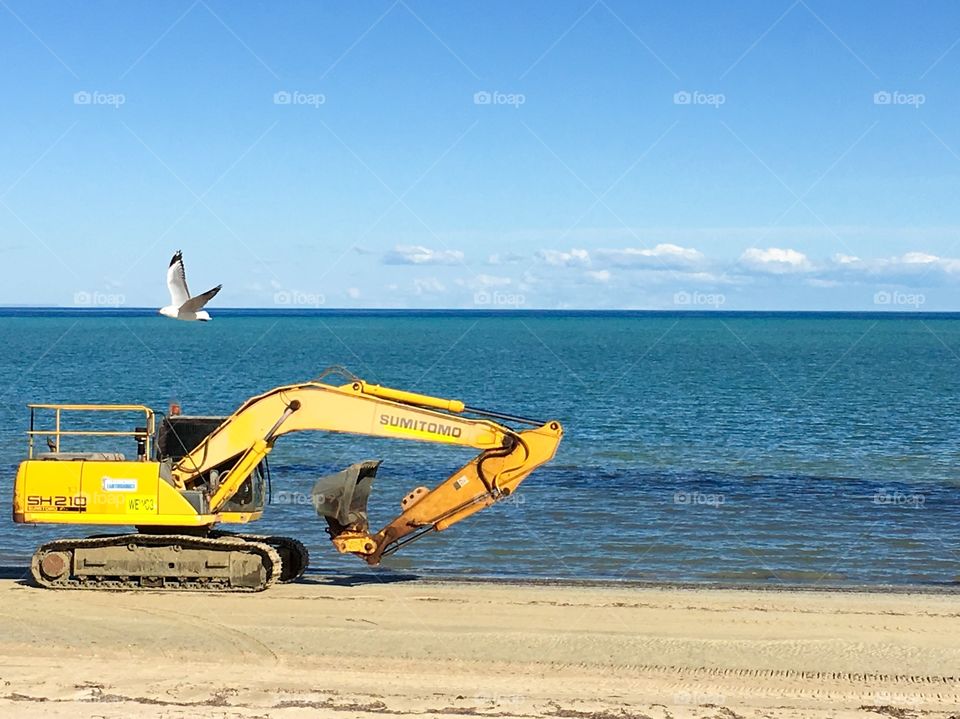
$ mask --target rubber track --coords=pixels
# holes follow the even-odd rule
[[[283,576],[286,572],[286,565],[281,573],[280,583],[287,583],[295,581],[303,576],[309,564],[309,551],[303,543],[296,539],[290,537],[273,535],[260,535],[240,533],[223,530],[216,530],[210,534],[216,537],[236,537],[246,541],[263,543],[275,548],[283,546],[298,556],[299,568],[293,575]]]
[[[282,561],[278,551],[266,544],[232,537],[212,538],[183,535],[126,534],[94,537],[83,539],[65,539],[52,541],[43,545],[34,553],[31,564],[31,574],[40,586],[55,589],[165,591],[242,592],[248,593],[261,591],[273,585],[279,580],[282,570]],[[141,587],[138,577],[131,577],[125,580],[117,578],[98,580],[72,577],[52,582],[44,578],[39,569],[40,558],[43,553],[51,551],[71,551],[77,549],[113,546],[125,546],[131,543],[136,543],[142,546],[178,546],[197,549],[222,549],[230,551],[253,551],[269,563],[269,576],[262,586],[251,588],[232,586],[220,577],[214,580],[193,579],[182,582],[167,578],[161,587]]]

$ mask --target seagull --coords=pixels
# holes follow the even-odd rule
[[[171,304],[160,309],[159,314],[175,319],[189,321],[210,321],[210,315],[202,308],[221,290],[222,284],[192,298],[187,287],[182,252],[178,250],[173,256],[168,267],[167,278],[168,287],[171,297]]]

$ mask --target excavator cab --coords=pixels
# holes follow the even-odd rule
[[[158,425],[155,444],[157,461],[172,465],[179,462],[205,441],[207,437],[225,422],[227,417],[183,415],[178,412],[165,415]],[[246,481],[241,484],[237,491],[224,505],[224,512],[249,513],[262,512],[268,497],[269,465],[265,457],[254,469]],[[226,466],[211,470],[208,474],[208,481],[213,485],[218,483],[220,476],[228,470]]]

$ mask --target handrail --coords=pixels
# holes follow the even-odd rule
[[[150,415],[153,415],[153,410],[145,405],[130,404],[57,404],[34,403],[26,405],[28,408],[45,409],[60,409],[74,411],[142,411]]]
[[[93,430],[60,430],[57,434],[64,436],[145,436],[148,432],[135,430],[125,431]],[[30,430],[27,435],[54,435],[56,432],[39,430]]]
[[[150,440],[155,428],[154,422],[155,416],[152,409],[143,405],[130,405],[116,404],[112,405],[94,404],[64,404],[32,403],[27,405],[30,410],[30,428],[27,432],[28,442],[28,458],[32,459],[34,452],[34,436],[45,435],[54,437],[54,452],[59,453],[61,449],[61,436],[91,436],[114,437],[124,436],[133,437],[143,441],[143,458],[150,457]],[[76,412],[144,412],[146,426],[144,431],[132,430],[62,430],[61,411]],[[35,429],[35,414],[37,410],[53,410],[55,426],[53,430]]]

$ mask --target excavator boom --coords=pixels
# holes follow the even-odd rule
[[[280,387],[249,400],[172,468],[173,481],[183,489],[210,482],[211,472],[217,472],[215,487],[210,499],[210,511],[217,512],[235,494],[283,434],[301,431],[327,431],[469,447],[482,450],[481,454],[434,489],[418,488],[409,493],[402,504],[403,512],[379,532],[371,536],[365,527],[347,527],[331,537],[338,551],[356,553],[370,563],[377,564],[384,552],[395,550],[403,538],[426,529],[441,531],[511,494],[533,470],[553,457],[563,432],[558,422],[550,421],[521,432],[489,420],[464,416],[468,408],[462,402],[372,385],[357,379],[341,386],[313,382]],[[224,473],[217,469],[230,466]]]

